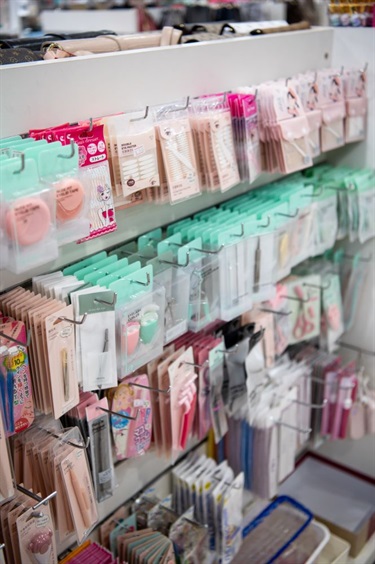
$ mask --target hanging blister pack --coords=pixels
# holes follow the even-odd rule
[[[365,139],[366,131],[367,99],[367,77],[366,70],[352,69],[344,71],[343,78],[346,108],[345,133],[345,142],[347,143],[360,141]]]
[[[257,242],[256,237],[245,236],[245,225],[240,223],[240,226],[231,227],[218,234],[218,245],[221,250],[219,254],[220,298],[220,318],[226,321],[228,321],[248,310],[252,308],[252,298],[254,282],[254,269],[256,245]]]
[[[115,477],[112,454],[110,432],[109,415],[99,408],[108,409],[108,402],[106,397],[98,402],[86,407],[86,416],[88,428],[88,434],[90,438],[90,447],[91,465],[97,502],[103,501],[113,495],[115,486]]]
[[[311,256],[320,255],[334,246],[336,240],[336,236],[338,228],[337,207],[337,197],[336,193],[328,190],[322,190],[320,195],[317,196],[314,200],[315,207],[314,230],[314,242],[311,251]]]
[[[344,332],[344,322],[343,307],[341,293],[340,280],[338,274],[326,274],[322,273],[322,317],[320,343],[320,347],[331,352],[335,350],[337,342]]]
[[[2,194],[2,203],[1,218],[3,229],[2,244],[7,250],[3,255],[8,257],[7,269],[17,274],[30,270],[55,259],[58,255],[58,250],[56,232],[56,216],[55,209],[56,203],[53,190],[45,186],[40,182],[35,161],[22,153],[9,159],[0,166]]]
[[[111,419],[112,431],[115,445],[116,457],[119,460],[143,455],[148,449],[151,443],[152,423],[152,414],[148,375],[142,374],[137,376],[127,378],[123,380],[115,391],[111,407],[113,412]]]
[[[153,281],[153,267],[149,265],[131,274],[127,275],[117,282],[111,283],[111,288],[118,293],[118,300],[116,309],[118,322],[119,348],[120,353],[119,364],[121,377],[130,374],[162,353],[164,337],[165,290],[163,286],[157,286]]]
[[[211,413],[211,417],[215,438],[215,442],[218,443],[226,433],[228,429],[227,421],[222,394],[222,389],[224,377],[224,344],[222,343],[211,349],[209,353],[209,367],[210,371],[209,375],[210,387]]]
[[[187,331],[189,303],[190,283],[190,277],[188,273],[179,267],[178,263],[174,261],[174,256],[172,251],[168,251],[159,255],[146,263],[153,266],[155,284],[165,287],[164,340],[165,345],[169,343]]]
[[[83,391],[102,389],[113,387],[117,385],[116,354],[115,313],[115,300],[113,292],[95,287],[86,291],[78,292],[78,318],[82,323],[76,327],[80,343]]]
[[[90,228],[89,213],[89,200],[90,196],[87,185],[82,184],[78,167],[78,147],[72,140],[70,145],[62,146],[58,143],[52,143],[39,152],[39,174],[43,183],[54,188],[56,202],[55,206],[56,212],[57,236],[58,244],[63,245],[70,242],[76,241],[89,235]]]
[[[319,93],[319,102],[322,113],[321,144],[321,148],[323,152],[331,150],[344,145],[345,141],[344,130],[344,119],[346,115],[342,78],[341,74],[333,69],[318,70],[317,77],[317,82]]]
[[[190,198],[200,194],[200,187],[193,138],[187,112],[187,107],[179,107],[175,105],[156,108],[156,136],[160,143],[166,177],[169,191],[170,203],[173,204]]]
[[[240,180],[236,159],[232,130],[232,122],[226,94],[200,97],[192,101],[190,112],[190,120],[194,133],[197,150],[197,159],[202,182],[208,191],[214,191],[218,190],[225,191],[237,184]]]
[[[89,196],[89,208],[90,230],[90,235],[79,242],[82,242],[109,233],[117,229],[114,206],[109,167],[107,156],[106,145],[104,138],[103,125],[95,125],[92,129],[85,127],[71,128],[70,135],[78,145],[79,149],[79,164],[81,171],[81,180]]]
[[[157,165],[157,160],[155,132],[153,120],[147,109],[146,112],[133,112],[122,116],[114,122],[113,127],[116,139],[117,151],[117,157],[120,175],[120,182],[122,189],[122,193],[125,198],[129,197],[134,192],[159,185],[159,177]]]
[[[178,249],[177,258],[179,264],[183,265],[187,263],[187,258],[189,255],[189,264],[183,270],[190,275],[190,289],[188,319],[188,328],[195,332],[199,331],[220,317],[219,281],[218,279],[219,265],[219,260],[217,254],[206,253],[202,248],[202,241],[198,238],[183,246]]]
[[[305,74],[299,75],[295,82],[296,88],[306,115],[309,127],[308,142],[312,157],[314,158],[320,155],[321,151],[321,145],[320,138],[322,119],[322,111],[320,110],[319,91],[316,73],[309,73]]]
[[[256,96],[249,94],[228,94],[228,102],[231,110],[233,129],[237,160],[242,181],[254,182],[261,172],[262,168],[261,155],[261,147],[258,128],[258,114]]]

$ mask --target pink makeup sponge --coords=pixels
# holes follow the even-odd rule
[[[60,181],[56,187],[56,213],[57,219],[63,222],[73,219],[79,215],[83,207],[84,203],[85,192],[83,186],[77,179],[71,178],[66,178]]]
[[[5,229],[9,238],[12,240],[17,241],[19,245],[25,246],[32,245],[42,240],[47,234],[49,230],[51,218],[49,209],[46,203],[41,199],[37,197],[25,197],[18,200],[14,206],[7,211],[5,219]]]

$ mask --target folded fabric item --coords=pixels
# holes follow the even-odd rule
[[[15,38],[0,39],[0,49],[8,49],[21,47],[35,51],[41,51],[42,45],[49,41],[51,43],[60,40],[83,39],[88,38],[92,38],[105,35],[116,35],[115,32],[108,30],[102,30],[98,31],[92,31],[76,33],[49,33],[39,37]]]
[[[0,65],[7,65],[11,64],[24,63],[38,61],[42,60],[41,55],[29,49],[21,48],[14,48],[8,49],[0,50]]]

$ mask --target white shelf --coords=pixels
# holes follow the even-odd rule
[[[309,30],[256,37],[239,38],[213,42],[115,53],[50,61],[4,66],[0,68],[0,89],[1,103],[0,138],[25,132],[33,128],[42,128],[161,103],[198,95],[230,90],[239,86],[255,84],[268,80],[330,65],[333,33],[330,28],[314,28]],[[118,230],[112,233],[80,245],[73,243],[62,248],[58,260],[18,276],[5,271],[0,272],[0,291],[23,282],[38,274],[54,270],[92,254],[136,237],[150,229],[161,226],[240,194],[249,186],[240,185],[224,194],[204,194],[194,199],[175,206],[140,205],[117,214]],[[262,175],[256,186],[270,181],[280,176]]]
[[[314,28],[309,30],[208,42],[113,53],[4,66],[0,68],[1,119],[0,126],[0,138],[36,129],[115,113],[193,96],[229,90],[241,85],[249,85],[305,71],[329,66],[332,50],[333,30],[329,28]]]

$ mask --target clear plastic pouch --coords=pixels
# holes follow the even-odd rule
[[[122,376],[130,374],[140,367],[146,364],[162,353],[164,340],[164,317],[163,313],[165,310],[165,288],[159,286],[150,292],[134,297],[130,302],[123,305],[120,309],[121,353],[121,372]]]
[[[190,275],[190,290],[188,316],[188,328],[196,333],[220,317],[219,267],[219,260],[218,256],[205,257],[194,263],[189,265],[186,270]]]
[[[248,237],[228,246],[223,247],[219,255],[220,277],[220,318],[224,320],[228,321],[248,310],[252,308],[252,297],[254,281],[254,268],[256,244],[256,237]]]

